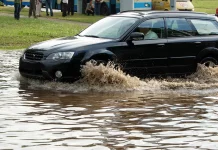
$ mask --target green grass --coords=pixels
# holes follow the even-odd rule
[[[83,14],[79,14],[75,13],[73,16],[71,15],[64,17],[62,17],[62,13],[60,12],[54,12],[54,16],[52,17],[49,16],[47,17],[45,12],[41,12],[42,17],[49,18],[59,19],[63,20],[74,21],[84,23],[93,23],[105,17],[103,16],[88,16]],[[14,7],[4,7],[0,6],[0,13],[6,13],[13,14],[14,12]],[[28,14],[29,9],[27,8],[23,8],[21,11],[21,15],[26,16],[27,18]]]
[[[26,48],[31,45],[38,42],[54,38],[62,37],[67,36],[72,36],[78,33],[86,27],[87,26],[82,26],[73,24],[73,23],[49,21],[45,20],[35,19],[23,18],[18,21],[16,20],[12,17],[4,16],[0,16],[0,49],[21,49]]]
[[[218,0],[193,0],[192,2],[195,8],[195,11],[200,12],[205,12],[211,14],[215,14],[216,8],[218,8]]]
[[[21,15],[27,17],[23,17],[18,21],[13,19],[14,7],[6,7],[0,6],[0,49],[20,49],[25,48],[35,43],[46,40],[66,36],[72,36],[80,32],[86,26],[77,25],[72,22],[72,23],[61,21],[60,22],[49,20],[49,18],[57,18],[55,19],[74,21],[85,23],[93,23],[103,18],[103,16],[88,16],[80,14],[74,13],[76,14],[72,16],[62,17],[60,12],[55,12],[53,17],[47,17],[44,11],[40,14],[48,20],[35,19],[31,19],[27,18],[29,9],[25,8],[21,10]],[[215,11],[218,6],[218,0],[192,0],[195,7],[195,11],[201,12],[205,12],[211,14],[215,14]],[[2,13],[6,14],[10,14],[10,16],[1,16]]]

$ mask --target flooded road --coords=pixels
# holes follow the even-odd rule
[[[37,150],[41,148],[52,150],[65,150],[69,149],[82,150],[119,150],[126,149],[130,150],[134,149],[141,150],[141,149],[192,150],[218,149],[218,69],[204,68],[200,67],[197,73],[185,79],[170,79],[158,80],[152,79],[140,80],[124,74],[120,71],[115,71],[110,68],[88,66],[84,68],[83,72],[85,77],[82,81],[72,84],[34,81],[21,78],[18,72],[18,60],[23,51],[0,51],[0,149],[18,149]],[[111,76],[102,76],[102,72],[108,72]]]

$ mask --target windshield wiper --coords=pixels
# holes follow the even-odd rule
[[[83,35],[81,36],[90,37],[99,38],[99,36],[93,35]]]

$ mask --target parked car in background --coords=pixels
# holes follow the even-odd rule
[[[203,13],[179,11],[128,11],[106,17],[90,26],[76,36],[54,39],[35,44],[26,49],[20,59],[19,66],[19,71],[22,76],[26,77],[64,81],[71,81],[77,79],[81,76],[80,70],[82,65],[85,65],[88,61],[93,60],[106,63],[110,61],[120,64],[124,72],[141,77],[165,75],[163,76],[174,75],[186,75],[195,72],[197,67],[197,63],[205,64],[207,66],[214,66],[218,64],[218,19],[214,16]]]
[[[176,9],[180,11],[194,11],[194,6],[190,0],[177,0],[176,3]],[[170,6],[170,0],[152,0],[152,6],[153,4],[152,9],[155,10],[167,10],[167,11],[171,9]]]

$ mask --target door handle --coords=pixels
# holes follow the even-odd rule
[[[164,47],[166,45],[164,44],[157,44],[158,47]]]
[[[195,42],[195,44],[201,44],[201,42]]]

